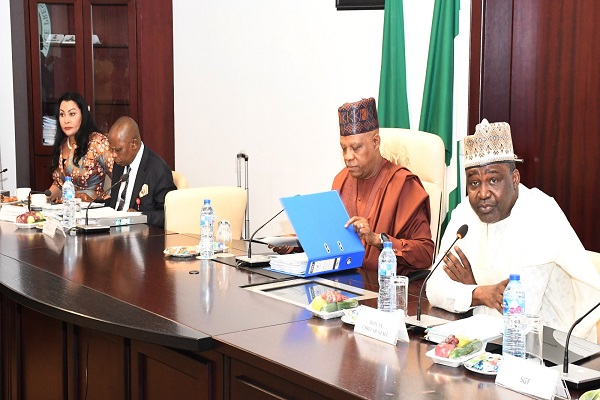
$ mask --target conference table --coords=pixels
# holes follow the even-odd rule
[[[425,354],[435,346],[424,339],[422,332],[409,330],[410,341],[391,345],[354,332],[353,326],[344,323],[338,318],[325,320],[315,317],[305,308],[247,290],[251,286],[294,279],[290,276],[257,268],[238,267],[234,257],[219,257],[212,260],[170,257],[162,253],[168,247],[197,245],[197,235],[180,234],[145,225],[114,227],[107,233],[50,237],[38,229],[19,229],[11,222],[0,222],[0,319],[2,399],[379,399],[519,399],[528,397],[495,384],[494,377],[471,372],[462,367],[453,368],[436,364]],[[375,272],[358,269],[320,276],[331,281],[377,292]],[[409,315],[415,314],[421,280],[409,284]],[[423,312],[448,319],[465,317],[433,308],[423,299]],[[234,240],[232,254],[245,254],[246,242]],[[594,356],[586,365],[600,368],[600,359]],[[376,308],[376,300],[364,300],[363,304]],[[581,392],[571,391],[575,400]]]

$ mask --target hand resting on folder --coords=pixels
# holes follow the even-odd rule
[[[380,240],[380,236],[373,232],[367,219],[363,217],[355,216],[349,219],[344,226],[346,228],[353,224],[354,230],[359,236],[363,244],[373,245],[377,247],[381,247]],[[265,244],[275,252],[281,255],[303,252],[303,250],[297,239],[295,239],[295,243],[284,243],[290,240],[288,239],[296,238],[296,235],[286,236],[266,237],[255,241]]]

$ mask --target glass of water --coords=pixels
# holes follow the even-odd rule
[[[225,254],[229,254],[230,245],[231,247],[232,238],[231,223],[227,220],[220,220],[218,223],[215,240],[217,248],[216,251],[221,252]]]

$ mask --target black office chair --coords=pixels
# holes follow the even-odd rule
[[[407,275],[409,282],[409,283],[413,281],[424,279],[425,279],[430,272],[432,270],[428,269],[423,269],[425,270],[420,270],[414,271],[408,274]]]

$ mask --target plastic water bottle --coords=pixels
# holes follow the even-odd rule
[[[62,188],[63,214],[63,220],[62,222],[63,228],[70,230],[76,226],[76,205],[74,200],[75,198],[75,190],[74,185],[70,176],[66,176]]]
[[[504,331],[502,351],[503,356],[508,354],[516,357],[525,358],[526,354],[525,299],[525,293],[521,283],[519,274],[511,274],[509,282],[504,292],[503,301]]]
[[[397,260],[392,248],[392,243],[388,241],[383,243],[383,248],[378,259],[378,274],[379,288],[378,309],[387,312],[395,312],[396,310],[395,300],[396,298],[392,281],[396,274],[397,264]]]
[[[203,258],[212,258],[214,255],[214,240],[213,236],[214,222],[214,212],[209,199],[205,199],[204,204],[201,210],[200,225],[200,256]]]

